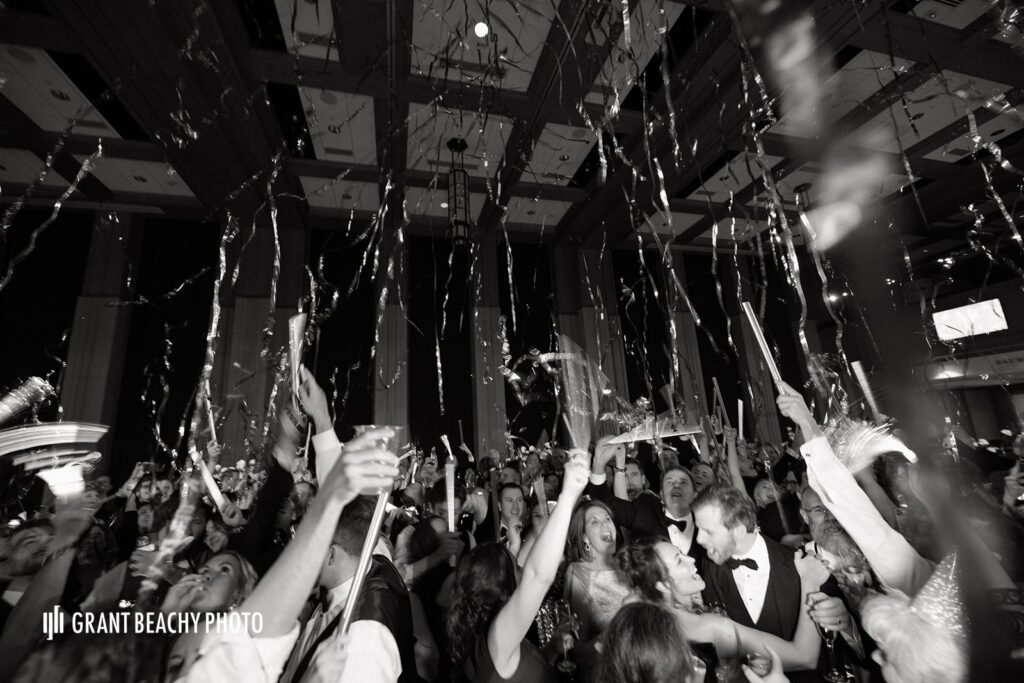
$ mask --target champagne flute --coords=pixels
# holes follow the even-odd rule
[[[823,679],[831,683],[847,683],[850,679],[850,675],[848,671],[842,669],[838,666],[837,655],[835,648],[837,631],[825,629],[815,623],[817,629],[822,638],[825,642],[827,651],[826,659],[828,668],[822,675]]]

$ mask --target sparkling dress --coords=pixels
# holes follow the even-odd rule
[[[593,569],[579,562],[569,565],[572,574],[585,589],[586,601],[581,604],[578,600],[571,601],[574,608],[585,623],[589,623],[589,633],[581,634],[581,639],[585,641],[602,634],[630,594],[630,588],[615,569]]]

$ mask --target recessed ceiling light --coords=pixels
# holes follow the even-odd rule
[[[484,38],[488,35],[489,31],[489,26],[484,21],[480,21],[475,24],[474,29],[474,34],[479,38]]]
[[[440,202],[439,206],[443,209],[447,209],[449,206],[448,202]]]
[[[562,154],[561,156],[560,154],[559,160],[564,162],[569,160],[570,159],[570,155],[566,154]]]

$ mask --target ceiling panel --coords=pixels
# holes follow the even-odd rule
[[[0,148],[0,191],[5,197],[11,193],[1,186],[6,183],[15,183],[29,185],[35,182],[45,167],[45,162],[29,151],[20,149]],[[55,171],[51,170],[43,182],[43,186],[66,189],[70,184]]]
[[[667,35],[685,8],[684,4],[670,0],[663,2],[659,0],[641,0],[630,15],[630,47],[626,50],[626,33],[620,34],[617,47],[612,51],[595,80],[593,87],[585,98],[585,102],[602,105],[621,102],[633,85],[637,73],[642,73],[662,43],[663,35]],[[663,6],[664,10],[663,18],[660,11]],[[598,35],[606,39],[602,33]],[[615,11],[621,11],[616,6]]]
[[[1008,116],[997,116],[997,117],[978,126],[978,132],[984,142],[996,142],[1005,137],[1024,128],[1024,124]],[[973,153],[974,147],[969,132],[956,138],[945,145],[924,155],[925,158],[949,162],[955,162]]]
[[[859,53],[826,81],[824,105],[826,109],[828,119],[834,121],[849,113],[912,65],[909,61],[899,59],[891,60],[889,56],[868,50],[864,50]],[[776,125],[771,127],[771,132],[798,137],[810,137],[816,129],[790,115],[782,117]]]
[[[375,183],[356,182],[345,180],[327,180],[320,178],[313,178],[302,176],[300,180],[309,205],[313,207],[348,211],[353,210],[376,212],[380,206],[379,195],[379,186]]]
[[[275,0],[275,5],[287,48],[292,54],[297,51],[299,55],[323,59],[328,58],[337,61],[337,52],[329,49],[329,40],[333,30],[333,16],[332,3],[328,1],[288,0]],[[295,33],[292,32],[292,23],[293,11],[295,15]]]
[[[48,132],[61,132],[77,119],[74,132],[79,134],[115,138],[121,137],[48,55],[42,50],[22,47],[2,46],[0,50],[0,72],[6,80],[1,93],[33,120],[36,125]]]
[[[671,212],[671,224],[664,214],[658,213],[647,216],[644,226],[640,230],[641,235],[647,236],[653,226],[659,236],[669,238],[673,237],[695,224],[705,216],[702,214],[693,214],[689,213]]]
[[[542,131],[534,148],[529,164],[522,174],[525,181],[566,184],[571,180],[592,148],[596,139],[595,133],[588,128],[574,127],[557,124],[547,124]]]
[[[524,3],[494,2],[487,0],[464,0],[458,3],[447,0],[424,0],[417,3],[414,10],[411,73],[522,92],[527,90],[534,70],[543,51],[543,45],[556,12],[557,3],[548,1]],[[476,36],[474,28],[478,22],[485,22],[490,30],[483,39]]]
[[[405,191],[405,200],[406,212],[410,215],[427,216],[439,218],[448,218],[448,207],[447,202],[448,196],[447,189],[433,188],[407,187]],[[478,217],[486,199],[485,194],[470,193],[470,214],[475,222]]]
[[[851,135],[854,144],[887,152],[899,153],[897,136],[904,149],[937,132],[965,115],[967,111],[964,100],[953,93],[966,92],[972,101],[969,108],[977,109],[981,101],[1001,94],[1008,90],[1007,86],[944,70],[941,79],[938,75],[905,96],[906,109],[901,101],[878,115]]]
[[[688,198],[693,200],[702,201],[709,199],[714,202],[727,202],[730,198],[730,192],[737,193],[741,191],[752,183],[751,170],[755,177],[760,177],[761,172],[756,155],[748,152],[740,152],[724,167],[712,175],[704,178],[704,183],[693,192]],[[771,168],[780,162],[783,158],[765,154],[765,159]]]
[[[109,189],[114,192],[133,192],[149,194],[159,194],[186,197],[195,196],[191,190],[169,164],[163,163],[101,157],[95,163],[92,174]],[[87,157],[82,155],[73,155],[80,163],[85,161]]]
[[[423,171],[446,173],[451,165],[451,155],[446,146],[448,140],[454,137],[461,137],[466,140],[468,147],[465,153],[465,167],[470,176],[481,177],[493,177],[504,152],[506,142],[512,131],[512,122],[502,117],[486,116],[479,112],[437,110],[431,105],[411,103],[408,123],[408,168]]]
[[[511,223],[530,224],[549,227],[553,228],[560,220],[564,214],[573,204],[556,200],[519,197],[514,197],[509,200],[504,220]]]
[[[368,96],[319,89],[299,87],[300,95],[315,154],[317,159],[372,165],[377,164],[373,99]]]
[[[910,10],[910,14],[948,26],[960,29],[965,28],[992,8],[992,4],[983,0],[922,0]]]

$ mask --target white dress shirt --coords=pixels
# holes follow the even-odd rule
[[[811,487],[821,498],[824,504],[860,548],[880,582],[889,588],[896,589],[908,595],[914,595],[932,574],[935,565],[918,554],[904,537],[887,524],[867,495],[860,487],[853,476],[835,455],[824,436],[805,442],[800,449],[808,468],[808,480]]]
[[[371,620],[353,621],[349,630],[347,648],[349,654],[339,683],[381,683],[397,681],[402,669],[398,646],[392,634],[382,623]],[[294,655],[289,659],[280,683],[297,683],[294,677],[298,665],[327,626],[343,612],[352,583],[351,579],[330,590],[329,607],[326,614],[318,603],[298,638]],[[340,647],[340,628],[320,644],[318,649]],[[308,680],[315,667],[315,657],[306,671],[301,680]]]
[[[732,571],[733,577],[740,595],[753,622],[757,622],[763,608],[770,578],[770,562],[766,544],[760,533],[756,532],[754,542],[750,549],[744,553],[736,553],[732,557],[736,559],[750,559],[755,561],[757,565],[757,570],[741,565]]]
[[[695,532],[695,521],[693,512],[683,518],[676,518],[665,509],[663,515],[670,520],[679,521],[685,520],[687,522],[685,530],[681,531],[674,525],[669,525],[667,529],[670,543],[684,553],[688,554],[692,546]]]
[[[237,632],[213,633],[204,638],[196,660],[181,679],[189,683],[219,683],[223,681],[242,680],[248,683],[276,683],[299,634],[299,626],[297,622],[289,633],[278,637],[253,637],[244,629]]]

